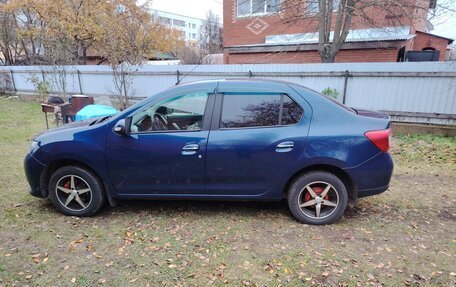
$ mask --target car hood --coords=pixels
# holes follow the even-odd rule
[[[43,135],[47,135],[60,132],[62,131],[66,131],[86,126],[91,126],[98,123],[103,118],[91,118],[93,119],[88,119],[83,121],[79,121],[67,124],[64,124],[60,126],[44,131],[36,135],[33,139],[34,140]]]

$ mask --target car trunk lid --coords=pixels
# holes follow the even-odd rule
[[[389,118],[388,114],[382,112],[370,110],[362,109],[352,108],[358,115],[363,116],[376,118],[387,119],[389,120]]]

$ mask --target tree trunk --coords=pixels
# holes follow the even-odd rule
[[[334,63],[335,60],[335,56],[330,55],[326,55],[322,56],[321,54],[321,63]]]

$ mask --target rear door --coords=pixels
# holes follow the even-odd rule
[[[262,88],[256,89],[238,83],[234,88],[228,81],[219,83],[219,92],[216,99],[206,154],[206,189],[208,194],[221,195],[238,195],[257,196],[266,192],[270,189],[287,174],[292,166],[303,153],[309,123],[301,121],[306,110],[293,99],[300,96],[290,89],[282,90]]]

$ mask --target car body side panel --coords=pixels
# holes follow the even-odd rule
[[[38,143],[39,148],[31,152],[32,157],[39,160],[45,167],[48,167],[56,162],[65,161],[69,161],[78,162],[88,167],[92,170],[99,176],[108,192],[111,194],[112,189],[106,167],[104,158],[105,150],[105,136],[106,124],[101,124],[92,126],[83,126],[65,129],[50,130],[50,131],[41,135],[35,139]],[[45,168],[43,168],[40,173],[44,172]]]
[[[271,196],[269,192],[274,189],[276,182],[281,181],[304,152],[309,125],[312,117],[312,110],[305,100],[299,97],[294,90],[283,84],[253,86],[249,83],[233,83],[228,81],[219,83],[219,94],[237,92],[245,94],[252,93],[273,93],[286,94],[295,100],[303,110],[303,115],[300,121],[295,125],[245,128],[222,129],[218,128],[221,104],[217,105],[218,109],[214,111],[213,125],[209,136],[206,160],[206,186],[207,194],[214,195],[267,197]],[[287,152],[277,152],[277,144],[290,141],[294,143],[294,148]]]
[[[218,83],[213,81],[195,87],[191,85],[180,86],[163,93],[144,103],[142,107],[152,105],[166,98],[184,95],[197,92],[203,92],[209,94],[203,126],[203,130],[197,131],[163,131],[132,134],[120,136],[112,131],[117,119],[112,121],[108,126],[106,137],[106,160],[111,182],[117,196],[138,197],[166,194],[203,194],[205,190],[204,180],[206,147],[213,105],[213,99]],[[198,145],[199,149],[194,155],[182,155],[182,148],[188,145]],[[134,114],[138,109],[132,110],[124,113],[124,118]]]
[[[375,130],[381,130],[389,128],[389,118],[383,118],[362,116],[350,111],[341,108],[334,104],[328,104],[329,100],[318,94],[308,89],[291,86],[312,105],[314,112],[309,132],[306,148],[302,158],[299,162],[302,168],[314,164],[326,164],[335,166],[346,171],[352,178],[358,190],[363,190],[383,187],[388,185],[392,170],[392,163],[390,155],[379,150],[364,134],[366,131]],[[370,167],[367,173],[361,171],[364,167]],[[376,175],[372,177],[368,176],[369,172]]]

